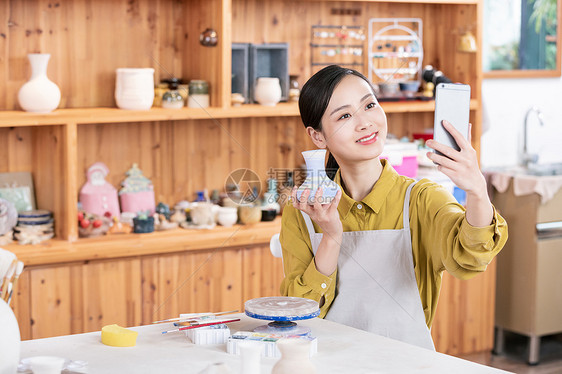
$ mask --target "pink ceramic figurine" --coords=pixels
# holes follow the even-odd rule
[[[96,162],[87,170],[87,181],[80,191],[79,200],[84,211],[95,215],[104,216],[108,212],[114,217],[120,217],[120,212],[117,194],[117,190],[109,183],[105,179],[109,172],[107,166],[101,162]]]

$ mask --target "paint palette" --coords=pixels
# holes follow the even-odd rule
[[[276,334],[285,336],[294,335],[306,336],[310,334],[310,328],[296,325],[298,324],[293,321],[310,319],[317,317],[320,313],[318,302],[308,299],[296,297],[287,297],[282,296],[278,297],[265,297],[248,300],[245,304],[245,314],[250,317],[260,319],[273,321],[266,325],[258,327],[253,331],[270,334]]]

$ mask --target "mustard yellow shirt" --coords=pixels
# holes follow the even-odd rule
[[[468,279],[483,271],[505,244],[508,234],[506,221],[495,210],[492,224],[485,227],[473,227],[466,220],[464,207],[456,202],[455,198],[442,186],[426,179],[422,179],[412,189],[410,200],[410,221],[414,269],[427,324],[431,328],[441,286],[442,272],[446,270],[455,277],[462,279]],[[281,285],[281,295],[302,297],[320,301],[324,297],[320,317],[324,317],[328,311],[336,294],[336,282],[337,270],[329,276],[325,276],[316,269],[310,238],[302,214],[289,203],[283,210],[280,238],[282,247],[285,277]],[[369,194],[360,202],[353,200],[344,190],[338,208],[344,231],[355,231],[385,229],[403,229],[403,204],[407,187],[415,180],[398,174],[386,160],[381,160],[383,170],[380,177]],[[341,178],[339,169],[334,179],[341,187]],[[318,225],[313,222],[316,232],[322,232]],[[358,203],[362,204],[362,209],[357,208]]]

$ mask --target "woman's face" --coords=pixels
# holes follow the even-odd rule
[[[336,86],[326,110],[322,118],[322,133],[326,146],[339,163],[369,160],[377,157],[382,153],[387,133],[387,121],[385,113],[378,103],[369,84],[364,80],[354,75],[348,75]]]

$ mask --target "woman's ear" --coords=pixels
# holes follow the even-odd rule
[[[327,147],[325,138],[321,131],[318,131],[309,126],[309,127],[306,128],[308,134],[316,146],[321,149],[325,149]]]

